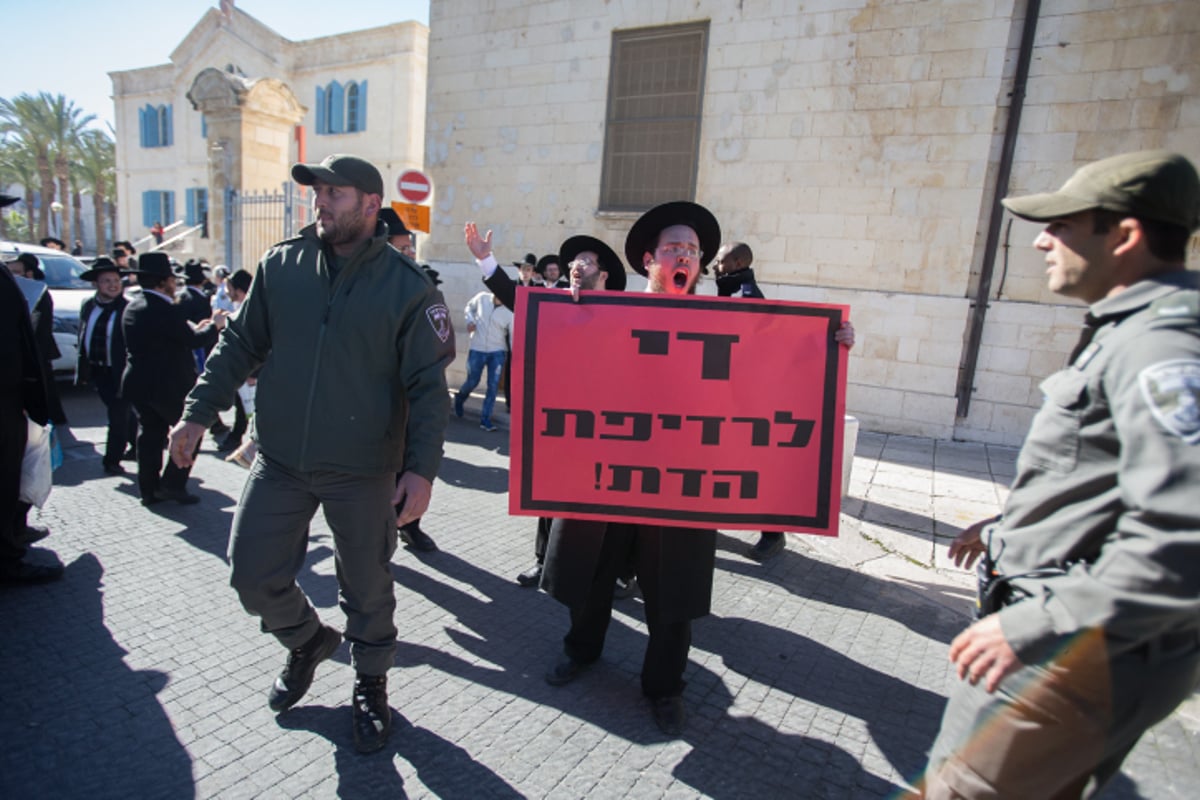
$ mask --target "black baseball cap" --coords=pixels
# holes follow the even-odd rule
[[[293,166],[291,172],[293,179],[301,185],[310,186],[319,180],[327,184],[339,186],[351,186],[369,194],[383,195],[383,184],[381,176],[376,167],[366,160],[352,155],[336,154],[329,156],[318,164],[308,164],[298,163]]]

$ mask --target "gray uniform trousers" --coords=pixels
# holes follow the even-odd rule
[[[301,646],[317,632],[321,623],[314,607],[295,581],[307,554],[310,522],[320,505],[333,535],[340,604],[347,617],[345,637],[351,644],[351,661],[357,672],[381,676],[393,665],[397,631],[394,622],[395,599],[390,561],[396,547],[395,512],[391,503],[396,481],[394,472],[366,476],[330,471],[297,472],[269,459],[260,451],[252,466],[234,519],[229,550],[231,583],[248,613],[261,617],[263,632],[274,634],[288,650]]]
[[[938,738],[932,749],[924,793],[926,800],[957,798],[1019,798],[1026,800],[1094,797],[1115,774],[1144,731],[1170,714],[1193,690],[1200,675],[1200,640],[1194,630],[1164,637],[1106,660],[1101,636],[1071,646],[1077,653],[1058,658],[1051,666],[1027,665],[1003,680],[992,695],[985,692],[982,679],[976,686],[963,679],[952,690]]]

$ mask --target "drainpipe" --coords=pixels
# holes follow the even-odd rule
[[[956,415],[960,419],[967,417],[969,409],[985,320],[990,298],[995,260],[1000,236],[1003,211],[1000,201],[1006,194],[1011,172],[1028,77],[1038,18],[1040,13],[1040,0],[1028,0],[1019,47],[1018,59],[991,207],[979,281],[970,313],[964,357],[960,369],[956,396],[958,401]]]

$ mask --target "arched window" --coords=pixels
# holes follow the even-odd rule
[[[319,135],[360,132],[366,130],[367,80],[356,82],[343,83],[332,81],[324,86],[316,86],[315,119],[315,132]]]

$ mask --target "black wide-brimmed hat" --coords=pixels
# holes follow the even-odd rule
[[[410,235],[413,233],[404,224],[398,213],[389,206],[381,208],[378,217],[386,225],[388,237]]]
[[[168,277],[176,277],[177,274],[172,265],[171,260],[167,254],[159,251],[150,251],[138,257],[136,269],[131,270],[135,275],[161,279]]]
[[[527,253],[522,261],[516,261],[512,262],[512,266],[519,268],[526,266],[535,267],[538,262],[537,256],[533,253]]]
[[[0,193],[0,209],[21,201],[21,197]]]
[[[559,266],[560,274],[565,273],[566,270],[557,253],[552,253],[539,258],[535,266],[535,273],[544,276],[546,267],[550,263],[554,263]]]
[[[558,256],[558,262],[562,270],[566,271],[578,254],[587,251],[596,253],[601,269],[606,272],[605,289],[612,291],[624,291],[626,284],[626,273],[622,262],[615,252],[605,243],[597,238],[585,235],[577,235],[567,239],[561,244]]]
[[[111,272],[120,275],[128,274],[129,270],[124,269],[115,264],[110,258],[101,256],[96,259],[88,270],[80,274],[80,279],[86,281],[95,281],[103,273]]]
[[[184,264],[180,273],[184,276],[185,281],[188,285],[203,284],[208,278],[208,269],[201,262],[194,260],[189,260]]]
[[[685,225],[697,233],[701,252],[699,265],[702,269],[714,258],[720,244],[721,236],[720,226],[715,217],[709,210],[698,204],[686,201],[674,201],[657,206],[644,213],[634,224],[627,235],[624,247],[626,258],[633,269],[644,277],[647,273],[643,261],[644,254],[655,250],[660,233],[665,229],[677,225]]]

